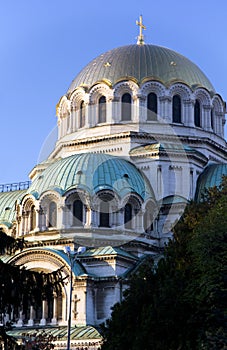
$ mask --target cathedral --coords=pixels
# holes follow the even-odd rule
[[[9,333],[19,339],[23,332],[31,332],[41,327],[59,337],[54,348],[60,350],[66,349],[68,319],[71,325],[70,349],[100,349],[101,339],[98,326],[111,316],[111,307],[122,300],[128,277],[149,254],[158,260],[166,242],[171,238],[171,230],[181,216],[188,201],[192,199],[199,201],[205,189],[220,184],[223,175],[227,175],[227,150],[224,132],[226,104],[208,78],[195,63],[171,49],[145,43],[143,33],[144,26],[140,17],[137,43],[115,48],[98,56],[85,66],[73,79],[68,89],[59,100],[56,106],[58,137],[54,148],[47,158],[30,171],[28,182],[9,185],[0,185],[0,226],[3,232],[15,238],[24,238],[27,247],[11,256],[5,255],[0,258],[8,264],[24,266],[29,270],[52,272],[62,267],[62,276],[72,276],[67,278],[60,297],[54,295],[51,304],[44,299],[39,307],[32,305],[27,310],[19,309],[3,316],[7,320],[13,320],[13,330]]]

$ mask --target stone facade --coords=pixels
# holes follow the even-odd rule
[[[163,80],[163,76],[146,75],[139,78],[137,73],[131,77],[127,72],[119,78],[114,70],[112,81],[103,74],[102,80],[94,81],[90,78],[99,74],[95,67],[114,67],[115,51],[108,53],[108,61],[104,63],[102,55],[76,78],[67,93],[61,97],[57,106],[58,139],[54,149],[45,161],[35,166],[30,173],[31,184],[27,189],[0,193],[0,227],[9,235],[19,238],[23,237],[27,243],[27,248],[4,260],[11,264],[22,265],[29,269],[51,272],[63,266],[62,275],[68,276],[73,268],[72,315],[72,324],[77,326],[98,325],[111,316],[111,306],[122,300],[123,293],[127,286],[127,277],[148,253],[157,259],[165,242],[171,237],[171,229],[183,212],[187,201],[194,198],[199,176],[210,163],[225,163],[227,159],[226,142],[224,138],[225,104],[220,95],[214,91],[206,77],[191,62],[182,67],[180,55],[172,54],[175,60],[168,63],[166,70],[180,66],[182,77],[175,78],[172,72],[168,81]],[[44,300],[37,310],[31,304],[28,310],[14,310],[13,314],[4,316],[15,320],[15,326],[57,325],[62,326],[67,325],[69,307],[70,281],[64,285],[61,297],[54,297],[50,306]],[[64,252],[64,246],[70,246],[74,252],[82,245],[88,249],[77,257],[71,266],[69,256]],[[124,66],[127,49],[118,49],[118,61]],[[148,47],[158,61],[157,51],[163,54],[163,49]],[[192,80],[198,75],[201,79],[197,83]],[[144,72],[149,71],[150,67],[144,67]],[[86,83],[82,84],[81,75]]]

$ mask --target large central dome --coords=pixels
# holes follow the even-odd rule
[[[196,65],[187,58],[176,52],[166,48],[154,45],[135,45],[137,44],[119,47],[102,54],[93,60],[83,69],[81,71],[72,82],[69,88],[68,92],[72,91],[79,86],[86,86],[90,87],[96,83],[104,80],[113,85],[122,80],[127,79],[133,79],[139,84],[147,80],[158,80],[167,86],[174,82],[182,82],[186,84],[192,89],[199,87],[203,87],[210,91],[214,92],[214,88],[209,80],[197,65]]]

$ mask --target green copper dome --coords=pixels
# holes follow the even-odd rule
[[[44,192],[48,190],[53,190],[58,191],[62,196],[68,189],[75,188],[84,190],[92,195],[102,190],[113,190],[121,197],[131,193],[136,193],[143,199],[150,197],[154,198],[153,191],[148,181],[140,171],[131,163],[123,158],[102,154],[84,153],[86,154],[78,154],[58,160],[43,171],[43,173],[36,178],[30,187],[28,191],[38,197]]]
[[[188,59],[180,54],[176,52],[166,48],[154,45],[126,45],[128,46],[119,47],[102,54],[93,60],[83,69],[81,71],[72,82],[69,88],[68,92],[73,91],[76,87],[84,85],[90,87],[96,83],[104,80],[113,85],[119,81],[130,78],[137,81],[140,85],[143,81],[150,80],[157,80],[161,82],[166,86],[174,82],[183,82],[193,89],[197,87],[203,87],[210,91],[214,92],[214,88],[208,79],[200,69],[200,68]]]
[[[203,195],[207,189],[216,186],[218,187],[221,184],[223,176],[227,176],[227,164],[211,164],[213,165],[208,165],[200,175],[197,184],[197,186],[195,198],[196,202],[201,200]]]
[[[0,193],[0,224],[3,224],[9,227],[10,227],[12,223],[16,218],[15,203],[16,201],[20,201],[26,193],[26,190],[20,190],[16,191],[4,192]]]

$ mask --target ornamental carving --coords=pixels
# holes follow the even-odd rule
[[[148,94],[152,92],[156,94],[159,97],[164,96],[166,91],[166,89],[163,84],[162,84],[158,82],[151,81],[144,84],[142,86],[139,93],[144,97],[146,98]]]
[[[124,93],[128,93],[132,95],[133,96],[137,96],[138,92],[139,89],[137,84],[132,81],[125,81],[123,82],[117,83],[114,88],[114,99],[120,99],[121,97]]]
[[[181,98],[185,100],[190,100],[191,98],[191,91],[186,85],[182,84],[175,84],[171,86],[169,90],[169,95],[172,97],[177,94],[180,95]]]

